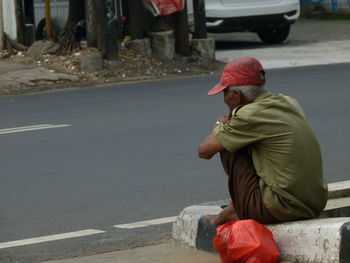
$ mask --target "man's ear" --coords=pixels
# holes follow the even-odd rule
[[[241,104],[243,97],[241,91],[237,90],[234,90],[233,95],[233,96],[235,100],[240,102]]]

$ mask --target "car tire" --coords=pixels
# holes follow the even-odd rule
[[[40,21],[37,26],[37,28],[35,34],[35,39],[36,41],[45,39],[46,35],[45,28],[46,21],[45,18],[41,20]],[[53,21],[52,22],[52,29],[53,37],[57,37],[60,31],[60,29],[58,25]]]
[[[269,44],[278,44],[283,42],[288,36],[290,32],[290,24],[286,23],[273,27],[265,28],[261,30],[260,29],[257,33],[259,37],[264,43]]]

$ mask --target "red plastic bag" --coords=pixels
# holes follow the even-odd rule
[[[261,224],[253,220],[241,220],[229,222],[220,226],[216,230],[216,235],[213,241],[213,245],[218,252],[222,263],[278,263],[280,255],[271,231]]]
[[[144,0],[144,4],[147,9],[151,11],[154,16],[158,16],[158,15],[162,16],[166,16],[175,13],[175,12],[183,10],[184,6],[184,0]]]

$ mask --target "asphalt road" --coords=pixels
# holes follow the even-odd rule
[[[226,180],[217,157],[210,161],[197,159],[197,147],[207,135],[216,119],[227,112],[221,95],[209,97],[205,93],[218,81],[219,76],[200,77],[135,84],[119,85],[94,89],[80,89],[20,96],[0,97],[0,149],[1,169],[0,178],[0,262],[27,262],[113,250],[159,242],[171,233],[171,224],[128,230],[115,229],[113,225],[178,215],[184,207],[204,202],[227,199]],[[273,92],[281,92],[297,98],[303,106],[307,116],[319,139],[323,154],[325,175],[328,182],[349,180],[350,156],[349,88],[348,83],[350,64],[324,66],[267,71],[268,89]],[[79,238],[8,248],[1,247],[6,242],[94,228],[106,233]],[[66,125],[70,126],[13,133],[1,134],[2,129],[43,124]]]

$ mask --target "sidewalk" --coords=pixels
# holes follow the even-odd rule
[[[172,242],[160,244],[160,245],[144,247],[114,252],[91,256],[60,260],[48,261],[45,263],[219,263],[220,261],[219,256],[211,253],[180,247]]]
[[[220,263],[220,259],[218,254],[209,253],[207,252],[180,247],[172,242],[160,244],[160,245],[144,247],[120,251],[91,256],[68,259],[49,261],[44,262],[46,263]],[[288,262],[282,261],[279,263],[290,263]]]
[[[221,61],[227,62],[241,56],[251,56],[256,58],[262,62],[264,68],[269,69],[315,65],[321,65],[337,63],[346,63],[350,62],[350,29],[350,20],[325,20],[301,19],[292,26],[290,36],[283,44],[275,46],[261,44],[258,38],[255,34],[247,33],[220,35],[214,35],[217,40],[221,40],[217,44],[216,58]]]

